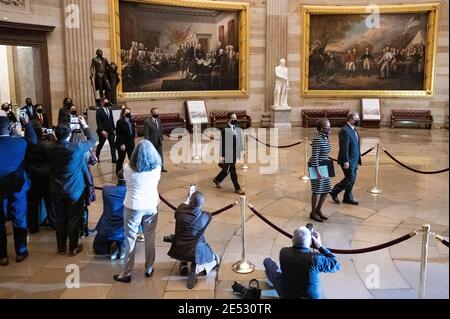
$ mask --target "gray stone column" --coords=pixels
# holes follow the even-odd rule
[[[267,0],[266,3],[266,86],[265,111],[267,112],[271,111],[271,107],[273,104],[273,98],[275,79],[274,71],[280,59],[284,57],[287,61],[287,40],[288,18],[288,0]]]
[[[81,112],[90,106],[95,105],[94,95],[89,77],[91,61],[95,54],[95,50],[93,44],[93,38],[92,15],[91,0],[63,0],[63,24],[65,32],[65,53],[66,61],[65,61],[67,88],[67,95],[73,99],[74,104],[78,107],[78,111]],[[69,16],[75,18],[79,17],[79,27],[72,27],[78,23],[68,18]],[[70,5],[75,5],[72,10],[68,10]]]

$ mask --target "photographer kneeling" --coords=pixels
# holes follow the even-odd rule
[[[280,267],[270,258],[264,259],[264,265],[268,279],[272,283],[281,299],[320,299],[321,295],[320,288],[320,272],[333,273],[340,270],[340,265],[335,256],[327,249],[321,246],[320,236],[316,231],[311,231],[305,227],[301,227],[295,231],[292,239],[293,247],[286,247],[281,249],[280,254]],[[319,253],[313,252],[309,248],[319,249]]]
[[[187,287],[191,290],[195,285],[197,275],[206,275],[220,263],[220,258],[206,242],[204,234],[212,218],[211,214],[202,210],[205,199],[202,193],[191,187],[190,196],[186,202],[179,205],[175,212],[176,225],[175,230],[175,235],[169,236],[172,243],[171,250],[167,253],[170,257],[181,261],[180,270],[181,275],[189,275]],[[189,273],[187,266],[187,262],[191,262],[191,269]]]

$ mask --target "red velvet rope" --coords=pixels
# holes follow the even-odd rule
[[[211,213],[212,216],[215,216],[220,214],[231,209],[232,208],[238,204],[236,202],[232,204],[230,204],[222,208]],[[159,196],[162,202],[164,203],[170,208],[175,211],[177,208],[166,199],[160,194],[159,195]],[[103,191],[103,187],[99,187],[95,186],[94,188],[97,190]]]
[[[438,174],[443,173],[449,171],[449,168],[441,169],[443,170],[431,171],[420,171],[422,170],[415,169],[407,165],[402,163],[392,155],[385,149],[383,147],[383,150],[386,154],[389,157],[395,162],[401,166],[407,169],[420,174]]]
[[[383,249],[397,244],[407,240],[417,235],[417,232],[412,232],[402,236],[398,238],[388,242],[381,244],[375,246],[357,249],[346,249],[348,250],[341,249],[337,249],[327,248],[332,252],[338,254],[359,254],[371,252]],[[254,214],[260,218],[266,223],[273,228],[285,236],[291,239],[293,237],[291,234],[274,224],[255,209],[253,206],[249,205],[249,207]]]

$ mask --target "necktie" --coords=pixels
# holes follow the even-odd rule
[[[157,128],[158,130],[159,128],[159,127],[157,119],[154,119],[154,122]]]
[[[110,117],[109,110],[106,108],[104,108],[104,110],[108,118]]]

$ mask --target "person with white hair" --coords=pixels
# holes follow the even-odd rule
[[[321,245],[321,241],[319,233],[306,227],[301,227],[294,231],[292,240],[293,246],[280,249],[280,267],[270,258],[264,259],[264,265],[266,273],[268,279],[276,290],[280,298],[287,299],[320,299],[321,295],[320,288],[320,272],[333,273],[340,270],[340,264],[335,256],[326,248]],[[320,252],[313,252],[310,248],[316,249]]]

